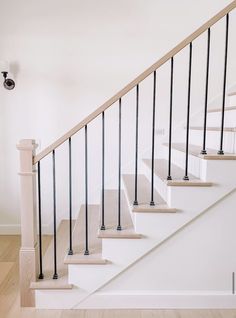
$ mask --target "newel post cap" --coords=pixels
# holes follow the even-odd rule
[[[25,151],[31,150],[33,151],[37,149],[38,145],[34,139],[24,139],[20,140],[18,144],[16,146],[18,150],[27,150]]]

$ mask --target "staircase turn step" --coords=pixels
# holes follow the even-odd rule
[[[88,207],[88,225],[89,251],[90,255],[84,255],[85,243],[85,205],[81,206],[73,231],[72,241],[73,243],[73,249],[74,255],[66,255],[64,261],[65,264],[85,264],[104,265],[108,261],[102,258],[102,243],[101,239],[97,237],[97,231],[99,227],[100,221],[100,209],[99,205],[93,205],[89,204]]]
[[[121,224],[122,230],[117,230],[118,208],[118,190],[105,190],[104,197],[104,206],[105,222],[106,230],[98,230],[98,238],[105,238],[134,239],[138,239],[142,237],[142,235],[135,232],[128,205],[126,200],[124,191],[121,189]]]
[[[189,154],[203,159],[212,160],[236,160],[236,154],[226,153],[223,155],[218,155],[216,149],[213,149],[207,148],[207,153],[206,155],[202,155],[201,153],[202,147],[197,145],[189,144]],[[184,143],[172,143],[172,149],[178,150],[179,151],[185,153],[186,149],[186,144]],[[163,143],[164,146],[168,147],[170,145],[167,143]]]
[[[137,183],[138,189],[138,205],[133,205],[134,197],[134,185],[135,175],[131,174],[124,174],[122,176],[126,192],[127,197],[129,204],[132,209],[133,212],[141,212],[139,213],[147,212],[151,213],[149,212],[155,213],[153,212],[162,213],[173,213],[177,211],[177,209],[169,207],[164,200],[156,190],[154,190],[154,202],[157,204],[154,206],[150,206],[150,197],[151,185],[149,181],[145,176],[146,175],[139,174]]]
[[[164,182],[169,186],[206,186],[204,187],[212,186],[212,183],[210,182],[203,181],[197,178],[191,174],[188,175],[190,180],[188,181],[183,180],[184,174],[184,170],[181,168],[173,164],[171,166],[171,170],[172,180],[167,180],[168,170],[168,161],[164,159],[155,159],[154,164],[154,172],[156,176],[157,176]],[[151,159],[143,159],[144,163],[151,169]]]

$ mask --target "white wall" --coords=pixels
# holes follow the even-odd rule
[[[16,81],[16,90],[9,92],[0,87],[0,161],[1,165],[0,186],[0,223],[14,226],[19,223],[18,167],[18,156],[15,145],[20,138],[34,138],[39,141],[42,149],[64,133],[137,75],[204,22],[230,2],[225,0],[174,1],[140,0],[98,1],[74,1],[56,0],[44,1],[24,0],[20,1],[14,0],[7,1],[0,0],[0,60],[10,60],[11,74]],[[175,123],[179,122],[185,110],[186,92],[180,90],[177,97]],[[74,174],[75,182],[74,208],[77,213],[83,181]],[[146,100],[144,95],[142,104],[143,112],[149,118],[151,107],[151,100]],[[195,82],[194,96],[202,96],[203,80]],[[182,89],[186,87],[184,67],[180,64],[177,74],[183,79]],[[199,40],[201,55],[194,55],[201,57],[202,65],[200,69],[204,71],[204,43]],[[48,208],[51,202],[46,202],[44,212],[46,224],[50,220]],[[59,196],[59,200],[62,204],[60,214],[65,215],[66,200]],[[50,177],[46,175],[44,193],[49,193]],[[216,63],[221,61],[223,46],[216,51]],[[117,124],[116,109],[108,115],[116,126]],[[213,85],[216,89],[212,96],[216,95],[221,84],[216,81],[213,74]],[[79,152],[76,171],[80,168],[83,161]],[[160,103],[166,107],[168,95],[160,98]],[[64,184],[60,182],[58,186],[66,199]],[[163,111],[159,120],[166,119],[168,113]],[[97,179],[100,179],[96,163],[92,169],[97,172]],[[97,148],[91,149],[93,156],[98,155]],[[220,26],[218,32],[221,37],[224,33]],[[194,109],[200,104],[195,98]],[[183,55],[182,59],[186,61],[187,51]],[[162,92],[167,92],[167,86],[163,87]],[[94,144],[98,145],[98,140],[93,138]],[[198,68],[193,72],[201,74]],[[109,134],[111,145],[113,135]],[[229,81],[234,81],[231,74]],[[168,80],[167,74],[162,76]],[[62,173],[66,174],[65,166]],[[176,81],[180,83],[177,75]]]

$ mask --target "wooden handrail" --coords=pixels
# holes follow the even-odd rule
[[[35,164],[59,146],[76,133],[86,125],[98,116],[104,111],[112,105],[126,94],[138,84],[141,82],[148,76],[168,61],[171,57],[175,55],[208,29],[213,25],[236,7],[236,0],[235,0],[227,6],[213,17],[205,23],[194,32],[175,47],[167,53],[160,59],[137,77],[111,98],[108,100],[83,120],[65,134],[56,141],[35,156],[33,162]]]

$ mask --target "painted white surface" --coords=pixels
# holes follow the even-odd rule
[[[204,22],[230,2],[229,0],[202,0],[195,2],[183,0],[177,2],[160,0],[147,2],[143,0],[115,1],[100,1],[98,6],[96,1],[70,1],[69,5],[65,0],[49,1],[7,1],[0,0],[0,60],[8,60],[10,64],[10,74],[16,82],[16,89],[10,92],[0,88],[1,121],[0,130],[0,198],[1,224],[19,224],[18,193],[18,156],[14,146],[21,138],[36,138],[40,143],[41,149],[56,139],[118,90]],[[174,116],[176,125],[181,120],[186,109],[186,94],[188,49],[176,57],[175,94]],[[83,199],[83,149],[83,135],[74,138],[73,187],[73,209],[76,214]],[[203,35],[194,45],[197,67],[193,69],[194,78],[193,82],[192,109],[200,108],[204,95],[204,83],[201,79],[205,69],[205,39]],[[100,180],[100,152],[98,132],[98,122],[90,126],[90,145],[89,152],[90,158],[96,158],[96,162],[90,162],[90,171],[89,178],[91,186],[90,201],[97,201],[99,197],[98,187]],[[123,169],[132,164],[133,147],[130,147],[134,132],[134,104],[135,97],[133,93],[124,99],[124,129],[124,148],[122,160],[124,165]],[[116,184],[117,166],[116,158],[117,144],[113,142],[117,137],[117,110],[111,110],[107,115],[111,122],[107,126],[107,147],[108,151],[107,164],[109,177],[106,181],[108,186]],[[212,77],[210,97],[216,96],[221,90],[221,76],[215,73],[221,74],[221,63],[223,55],[223,46],[218,43],[224,36],[224,23],[214,28],[217,40],[212,45],[214,52],[211,63]],[[151,88],[151,79],[141,85],[140,103],[143,107],[140,116],[143,120],[143,128],[146,133],[141,134],[140,151],[150,148],[150,119],[152,103]],[[65,189],[67,183],[66,144],[57,153],[58,180],[65,180],[58,183],[58,217],[66,217],[68,208],[68,198]],[[158,127],[166,129],[166,122],[168,117],[169,81],[167,64],[158,75],[158,104],[159,110]],[[43,219],[46,224],[51,222],[51,169],[50,171],[51,157],[42,164]],[[235,70],[234,47],[231,40],[229,62],[230,66],[228,83],[232,83]],[[232,14],[231,25],[234,30],[234,15]],[[128,110],[127,104],[133,109]]]
[[[124,272],[100,291],[102,292],[137,291],[141,292],[172,293],[176,290],[176,294],[184,293],[189,294],[193,293],[197,294],[203,292],[207,294],[213,294],[217,292],[230,294],[232,291],[232,272],[236,270],[235,251],[236,244],[235,235],[235,223],[236,219],[234,205],[236,195],[235,191],[211,208],[205,213],[192,223],[174,236]]]
[[[145,258],[145,255],[186,226],[194,222],[196,218],[214,204],[236,188],[236,161],[216,161],[212,160],[208,161],[201,159],[202,171],[202,177],[213,182],[214,186],[210,187],[167,187],[170,194],[170,205],[177,208],[179,212],[170,214],[160,213],[135,213],[134,225],[136,232],[142,234],[144,238],[138,239],[103,239],[102,244],[102,257],[112,263],[104,266],[98,265],[69,265],[69,283],[76,285],[90,293],[95,291],[113,278],[124,271],[129,267],[140,259]],[[222,171],[220,175],[214,171]],[[233,209],[233,205],[229,205],[230,209]]]
[[[236,219],[234,205],[236,195],[234,191],[217,204],[210,208],[195,220],[168,239],[135,262],[94,293],[87,295],[83,289],[77,290],[73,297],[68,297],[68,291],[37,291],[37,308],[58,308],[54,296],[60,297],[60,308],[169,308],[236,308],[236,299],[232,292],[232,273],[236,269],[235,252],[235,223]],[[129,256],[125,255],[125,243],[120,245],[121,240],[113,240],[117,246],[113,259],[117,268],[125,261],[118,255],[121,250],[126,261]],[[94,272],[87,267],[87,273],[83,268],[79,275],[86,276],[87,280],[93,281],[99,274],[95,267]],[[108,267],[100,266],[103,273],[111,271],[108,264]],[[111,250],[108,255],[112,255]]]

